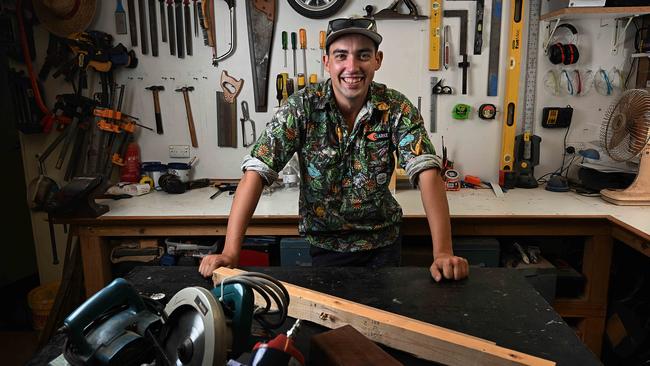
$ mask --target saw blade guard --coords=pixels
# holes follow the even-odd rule
[[[226,320],[221,305],[209,290],[198,287],[189,287],[180,291],[171,298],[164,311],[168,314],[167,320],[164,325],[162,346],[170,364],[177,365],[200,365],[205,366],[222,365],[226,363],[228,351],[232,346],[232,337],[231,332],[227,331]]]

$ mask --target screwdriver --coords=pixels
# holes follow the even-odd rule
[[[320,31],[319,34],[319,44],[321,51],[321,69],[320,67],[321,74],[321,78],[324,78],[324,61],[323,61],[325,53],[325,47],[326,35],[325,31]]]
[[[294,85],[293,80],[294,79],[290,78],[286,80],[286,87],[287,95],[290,96],[294,93]]]
[[[297,76],[296,57],[297,37],[297,36],[296,32],[291,32],[291,44],[293,52],[293,77]]]
[[[299,73],[297,78],[297,82],[298,90],[300,90],[304,88],[306,83],[305,76],[305,74],[301,73]]]
[[[282,48],[284,51],[284,68],[288,67],[287,66],[287,51],[288,35],[286,31],[282,31]]]
[[[283,98],[283,89],[284,80],[282,74],[278,74],[276,78],[276,98],[278,101],[278,106],[280,106]]]
[[[303,55],[303,74],[307,76],[306,61],[306,50],[307,44],[306,35],[306,31],[303,27],[299,29],[300,43],[300,48],[302,49]]]

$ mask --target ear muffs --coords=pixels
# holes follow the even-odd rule
[[[579,59],[579,52],[576,45],[577,37],[577,29],[573,25],[566,23],[556,26],[556,33],[561,28],[569,30],[572,36],[572,40],[567,43],[556,42],[550,46],[548,54],[550,62],[555,65],[559,64],[570,65],[576,63]]]

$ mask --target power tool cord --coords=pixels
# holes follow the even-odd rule
[[[222,289],[224,285],[238,283],[247,286],[264,298],[266,305],[263,307],[259,307],[254,311],[253,318],[266,329],[277,329],[286,321],[290,299],[288,292],[281,282],[266,274],[253,272],[248,272],[236,276],[225,278],[221,283]],[[278,320],[272,321],[269,317],[279,316]],[[278,310],[270,310],[274,302]]]

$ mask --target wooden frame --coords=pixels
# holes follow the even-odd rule
[[[291,296],[288,315],[294,318],[311,321],[331,329],[335,329],[349,324],[370,339],[390,347],[407,352],[419,358],[452,366],[457,365],[462,366],[475,364],[486,365],[518,365],[545,366],[556,365],[554,362],[498,346],[493,342],[389,312],[284,282],[282,282]],[[213,272],[213,281],[216,287],[224,278],[235,276],[245,272],[237,269],[219,268]]]

